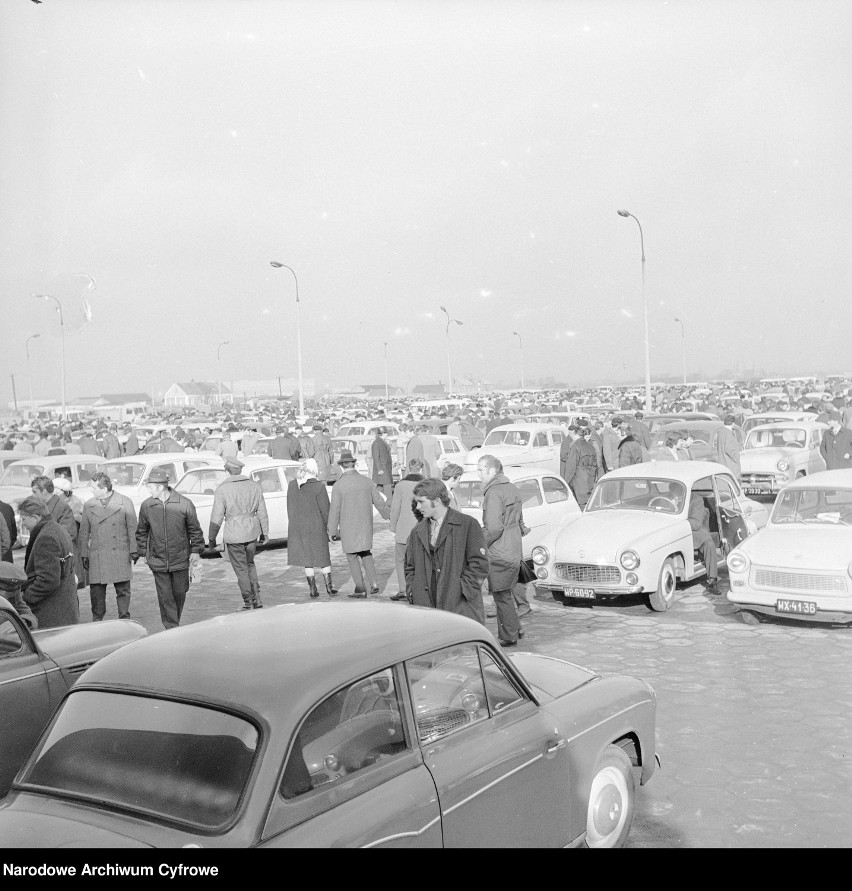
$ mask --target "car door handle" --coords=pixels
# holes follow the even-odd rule
[[[558,740],[551,740],[547,743],[546,750],[546,754],[555,754],[559,750],[565,747],[565,739],[560,739]]]

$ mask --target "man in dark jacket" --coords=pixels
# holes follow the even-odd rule
[[[588,440],[590,429],[586,424],[578,428],[580,434],[570,447],[565,461],[561,467],[561,475],[568,483],[581,509],[585,507],[596,482],[598,465],[596,452]]]
[[[840,412],[835,409],[828,412],[828,422],[830,429],[824,432],[820,447],[820,453],[825,461],[827,470],[852,468],[852,430],[841,426],[842,418]]]
[[[423,517],[411,531],[407,543],[404,563],[406,596],[410,604],[454,612],[485,624],[485,616],[482,598],[482,584],[488,573],[488,562],[482,530],[475,519],[449,507],[450,497],[445,485],[439,480],[432,478],[416,482],[413,492],[418,511]]]
[[[371,445],[372,469],[372,479],[386,499],[390,500],[393,486],[392,461],[390,449],[384,438],[385,427],[378,427],[375,432],[375,439]]]
[[[275,459],[284,460],[300,460],[301,456],[301,450],[297,439],[290,434],[286,426],[278,427],[276,437],[269,443],[268,450],[269,456]]]
[[[93,429],[89,428],[84,431],[84,435],[80,437],[77,442],[82,454],[103,456],[102,445],[93,438]]]
[[[27,580],[22,586],[24,599],[34,614],[40,629],[50,628],[79,623],[79,606],[74,569],[74,549],[69,534],[49,514],[47,506],[42,499],[32,496],[25,499],[19,507],[20,520],[30,534],[25,561]]]
[[[523,518],[521,497],[517,489],[503,473],[502,463],[492,455],[483,455],[478,459],[477,469],[483,485],[483,528],[489,563],[488,580],[489,590],[494,599],[497,613],[499,643],[505,647],[517,645],[518,640],[523,634],[513,595],[513,589],[518,580],[522,551]]]
[[[702,561],[707,569],[707,594],[716,595],[720,593],[717,582],[718,569],[716,548],[709,531],[709,511],[705,504],[703,497],[698,492],[693,492],[690,499],[688,520],[692,533],[694,549],[699,551]]]
[[[191,501],[170,488],[166,471],[154,470],[149,475],[147,487],[151,496],[142,503],[136,533],[137,552],[144,555],[154,577],[163,625],[168,629],[179,625],[189,585],[189,566],[200,562],[200,555],[204,548],[204,536],[198,521],[195,506]]]
[[[8,531],[10,540],[7,549],[4,549],[0,555],[0,560],[11,563],[13,562],[13,548],[17,538],[17,526],[14,509],[7,503],[0,501],[0,523],[5,521]]]
[[[618,468],[625,467],[635,464],[642,463],[643,459],[642,449],[641,445],[633,435],[631,424],[623,421],[619,427],[619,433],[621,437],[618,447]]]
[[[56,492],[53,480],[45,476],[33,477],[31,484],[32,494],[45,502],[50,516],[67,531],[73,543],[76,543],[78,527],[69,503]]]

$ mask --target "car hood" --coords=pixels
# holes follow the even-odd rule
[[[847,570],[852,542],[852,528],[843,525],[790,524],[779,526],[768,526],[748,538],[737,548],[747,554],[750,560],[757,565],[799,570],[810,569],[828,570],[832,569]]]
[[[119,648],[147,636],[147,631],[140,623],[130,620],[110,620],[96,623],[81,624],[34,631],[33,636],[39,646],[57,665],[62,666],[96,661]]]
[[[657,512],[626,510],[603,510],[583,513],[576,520],[559,531],[556,538],[554,560],[591,563],[598,561],[613,563],[620,551],[627,547],[636,547],[644,540],[679,523],[687,524],[680,515],[668,514]]]
[[[27,795],[32,807],[14,801],[11,807],[0,807],[0,836],[3,840],[3,846],[10,848],[24,847],[31,848],[110,848],[151,847],[146,844],[125,835],[89,824],[79,822],[75,819],[42,812],[36,799]]]
[[[804,454],[806,450],[791,448],[787,449],[775,447],[766,447],[762,448],[743,450],[740,454],[741,472],[747,472],[753,469],[762,469],[770,467],[774,470],[777,462],[781,459],[789,460],[799,454]]]
[[[511,660],[532,687],[542,703],[556,699],[599,677],[592,671],[560,659],[528,653],[517,653],[510,656]]]

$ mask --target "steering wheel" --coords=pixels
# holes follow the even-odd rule
[[[664,496],[655,496],[649,500],[648,505],[650,507],[654,507],[657,502],[661,503],[661,506],[669,506],[673,512],[677,512],[677,506],[674,501]]]

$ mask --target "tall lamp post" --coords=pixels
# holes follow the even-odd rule
[[[683,383],[685,386],[687,382],[686,365],[685,340],[685,332],[683,320],[675,317],[674,321],[680,324],[682,332],[682,371]]]
[[[448,311],[444,306],[440,306],[441,311],[445,313],[447,317],[446,331],[447,343],[448,380],[448,397],[451,396],[453,389],[453,383],[451,363],[450,342],[449,334],[450,324],[454,323],[461,326],[463,323],[456,319],[452,319]]]
[[[652,411],[651,385],[648,316],[645,287],[645,260],[643,232],[639,220],[631,213],[625,210],[617,210],[619,216],[633,218],[637,224],[640,234],[642,286],[642,294],[644,325],[645,380],[646,412]]]
[[[29,341],[40,337],[39,332],[28,337],[25,343],[26,356],[29,385],[31,409],[31,413],[35,418],[35,408],[32,379],[30,363],[30,357],[28,349]]]
[[[217,348],[217,365],[218,387],[218,401],[219,407],[221,407],[222,401],[221,375],[220,356],[221,346],[230,344],[230,341],[220,342]],[[232,400],[233,402],[233,395]]]
[[[297,331],[297,352],[298,374],[299,406],[299,412],[300,416],[304,416],[304,399],[303,386],[302,363],[301,340],[300,305],[298,289],[298,280],[295,271],[288,265],[275,261],[270,261],[270,265],[275,268],[286,268],[291,272],[294,278],[296,291]]]
[[[521,390],[525,389],[524,378],[524,364],[523,345],[522,338],[519,332],[515,331],[514,330],[513,335],[519,337],[520,352]]]
[[[387,359],[387,352],[388,342],[384,342],[384,364],[385,386],[385,401],[388,402],[389,400],[389,386],[388,382]]]
[[[56,304],[59,315],[62,341],[62,368],[61,389],[62,411],[62,419],[67,421],[66,400],[66,362],[65,335],[64,316],[61,302],[52,295],[42,294],[33,294],[32,297],[40,299],[51,300]]]

